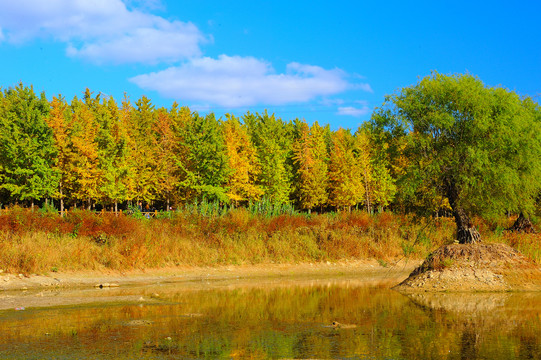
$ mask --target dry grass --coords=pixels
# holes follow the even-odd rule
[[[120,270],[154,268],[184,265],[202,266],[232,264],[287,263],[334,261],[345,259],[378,259],[383,263],[404,256],[423,258],[436,247],[453,242],[454,226],[453,220],[445,218],[414,221],[411,217],[386,213],[371,216],[362,212],[330,214],[301,214],[269,216],[254,215],[244,209],[236,209],[222,216],[204,216],[181,211],[166,219],[136,219],[129,216],[109,214],[97,215],[85,211],[71,212],[67,218],[61,218],[55,214],[46,214],[17,208],[0,215],[0,270],[24,274],[77,270]],[[484,223],[483,236],[490,241],[505,242],[517,248],[535,261],[541,262],[540,239],[534,235],[515,235],[500,233]]]

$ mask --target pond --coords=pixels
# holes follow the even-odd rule
[[[389,283],[343,278],[292,282],[275,281],[236,285],[233,281],[209,287],[168,284],[107,290],[109,300],[85,305],[68,305],[45,308],[8,309],[0,311],[0,358],[21,359],[227,359],[235,358],[280,359],[541,359],[541,293],[418,294],[406,296],[389,289]],[[103,290],[89,288],[84,295],[91,300]]]

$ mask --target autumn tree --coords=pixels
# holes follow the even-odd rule
[[[372,120],[375,130],[386,134],[389,139],[397,138],[403,139],[405,144],[403,152],[410,162],[399,182],[407,196],[415,197],[421,189],[431,189],[447,199],[453,211],[457,228],[457,238],[460,243],[472,243],[480,240],[480,236],[470,220],[471,215],[491,216],[506,211],[533,211],[535,198],[539,194],[541,174],[540,158],[541,130],[539,121],[526,103],[530,99],[522,99],[515,93],[499,87],[487,87],[476,77],[469,75],[443,75],[435,72],[414,85],[403,89],[387,98],[383,106],[374,113]]]
[[[131,173],[131,195],[129,198],[149,203],[156,199],[157,196],[159,180],[157,174],[157,161],[155,141],[152,131],[155,125],[156,119],[156,111],[149,98],[142,96],[132,107],[127,98],[123,104],[125,114],[124,122],[126,122],[129,139],[129,169]]]
[[[392,200],[396,191],[396,187],[388,169],[388,164],[384,158],[377,156],[369,128],[365,126],[358,129],[355,135],[355,153],[363,185],[364,193],[363,201],[366,208],[367,212],[372,213],[376,207],[382,208],[388,206]]]
[[[328,158],[327,147],[325,139],[325,128],[322,128],[316,121],[310,128],[304,120],[297,123],[298,131],[298,135],[293,144],[293,159],[297,173],[296,190],[297,200],[301,208],[310,210],[316,207],[322,207],[327,203],[328,197],[327,189],[328,187]]]
[[[99,125],[96,121],[93,111],[87,101],[82,101],[75,97],[71,103],[71,125],[72,129],[71,140],[73,147],[74,157],[73,176],[75,177],[71,194],[74,200],[86,203],[89,210],[100,196],[100,189],[101,172],[99,166],[97,136]]]
[[[129,164],[128,150],[129,142],[128,137],[127,124],[121,121],[121,112],[116,101],[112,97],[100,98],[99,94],[91,101],[91,105],[98,127],[96,141],[98,149],[98,161],[100,173],[99,190],[101,201],[104,205],[113,205],[115,212],[118,212],[118,204],[128,199],[128,186]]]
[[[154,125],[153,131],[155,143],[156,169],[156,173],[158,181],[157,193],[159,198],[165,201],[167,209],[169,209],[171,202],[177,203],[179,201],[178,192],[178,188],[181,175],[181,169],[179,162],[182,156],[181,137],[182,131],[187,120],[182,118],[183,109],[178,110],[178,106],[175,102],[170,110],[163,108],[156,110],[156,121]],[[189,118],[189,109],[187,109],[188,116]]]
[[[228,163],[231,171],[228,177],[227,187],[228,189],[227,195],[231,201],[236,203],[243,202],[250,200],[257,200],[263,195],[263,191],[260,186],[256,184],[257,179],[261,171],[256,149],[252,143],[246,129],[234,115],[226,114],[226,120],[222,123]]]
[[[350,210],[352,206],[362,202],[365,192],[361,176],[362,169],[356,157],[355,150],[355,140],[350,131],[341,128],[332,135],[332,146],[330,158],[329,169],[330,204],[338,208]]]
[[[71,114],[69,106],[63,98],[59,95],[58,97],[54,97],[50,104],[51,109],[46,120],[48,125],[52,130],[54,141],[54,145],[56,149],[56,156],[54,160],[54,168],[59,176],[58,187],[58,192],[55,198],[59,199],[61,216],[63,215],[66,195],[66,189],[70,189],[70,184],[73,183],[75,173],[73,168],[75,160],[74,156],[73,145],[71,139],[72,132],[71,123]]]

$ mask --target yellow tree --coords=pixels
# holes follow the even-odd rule
[[[349,130],[345,130],[341,128],[336,132],[332,134],[332,148],[329,167],[330,204],[338,208],[350,210],[352,206],[362,202],[365,192],[361,176],[361,169],[354,153],[355,147],[355,141]]]
[[[168,111],[163,108],[158,109],[156,113],[156,121],[154,125],[156,164],[156,170],[158,182],[157,187],[157,192],[166,202],[167,209],[169,209],[171,201],[175,203],[179,201],[177,189],[180,177],[180,169],[177,162],[177,157],[180,150],[180,144],[179,133],[175,131],[175,124],[174,122],[177,109],[176,103],[172,109],[174,111]]]
[[[293,144],[293,159],[297,174],[297,182],[296,187],[298,200],[301,208],[310,210],[318,206],[324,206],[328,200],[327,188],[328,184],[327,148],[325,140],[325,130],[316,121],[310,129],[305,121],[298,122],[298,135]]]
[[[133,173],[134,196],[137,200],[141,200],[148,203],[156,199],[158,190],[157,161],[155,142],[152,132],[156,120],[155,113],[155,108],[151,103],[150,99],[143,95],[135,104],[135,107],[129,107],[130,111],[128,115],[127,120],[129,127],[131,142],[130,156]]]
[[[92,111],[87,104],[75,98],[71,103],[72,115],[72,124],[73,128],[72,139],[74,154],[74,164],[73,173],[75,178],[72,193],[73,198],[80,201],[86,201],[88,210],[93,205],[93,201],[99,198],[100,194],[99,190],[100,186],[101,172],[99,168],[98,149],[96,139],[99,128]]]
[[[227,197],[236,203],[251,200],[258,200],[263,193],[261,187],[256,184],[257,179],[261,171],[257,156],[257,150],[250,140],[247,130],[234,115],[226,114],[226,121],[222,122],[228,162],[231,169],[228,179],[227,188],[228,188]]]
[[[135,156],[137,145],[136,147],[135,139],[137,135],[132,127],[132,119],[133,107],[128,97],[125,93],[119,111],[119,125],[117,129],[119,135],[122,134],[125,139],[126,150],[125,161],[125,166],[126,172],[123,183],[126,191],[125,200],[127,200],[129,204],[137,197],[136,180],[137,174],[137,156]]]
[[[59,176],[58,192],[57,196],[60,202],[60,209],[62,217],[64,213],[64,201],[66,194],[66,187],[69,188],[74,179],[73,167],[74,155],[71,139],[70,116],[68,105],[62,97],[53,97],[51,104],[51,109],[46,120],[48,126],[52,129],[54,141],[54,145],[57,150],[57,155],[54,162],[54,166],[58,172]]]
[[[363,199],[367,212],[372,213],[376,207],[384,207],[388,205],[393,198],[396,191],[396,187],[392,178],[387,168],[383,162],[375,156],[370,134],[368,128],[364,127],[359,129],[355,134],[355,148],[357,160],[361,171],[360,175],[364,186],[364,197]]]

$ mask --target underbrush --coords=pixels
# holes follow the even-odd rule
[[[28,209],[16,208],[0,215],[0,270],[26,274],[79,270],[122,270],[156,268],[171,266],[205,266],[239,264],[312,262],[350,259],[375,259],[384,264],[403,257],[422,258],[439,246],[453,242],[455,227],[452,218],[418,219],[408,216],[385,213],[370,215],[363,212],[316,214],[297,213],[276,215],[260,214],[241,208],[231,210],[223,214],[206,215],[192,211],[181,211],[169,213],[150,219],[107,213],[98,214],[87,211],[75,211],[63,218],[52,212],[32,212]],[[480,227],[485,241],[505,242],[517,248],[531,258],[541,263],[541,249],[538,236],[509,234],[499,231],[494,224],[483,223]]]

